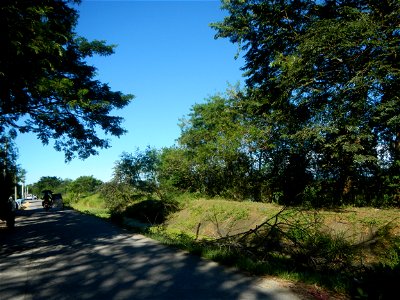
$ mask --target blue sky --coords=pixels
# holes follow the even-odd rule
[[[64,164],[64,154],[53,149],[51,145],[44,146],[31,134],[20,135],[17,139],[17,145],[19,149],[19,163],[27,172],[26,183],[34,183],[44,176],[54,176],[73,179],[85,175],[91,175],[104,181],[111,179],[113,166],[123,151],[134,153],[137,148],[144,150],[146,146],[158,148],[173,146],[180,133],[179,120],[190,112],[192,105],[202,102],[211,95],[225,91],[228,85],[243,81],[242,73],[243,59],[234,59],[238,47],[223,39],[214,40],[215,31],[209,27],[209,23],[222,20],[226,13],[220,9],[220,1],[105,1],[83,0],[79,7],[80,17],[76,30],[78,34],[89,39],[105,40],[110,44],[117,44],[116,52],[112,56],[91,58],[88,63],[98,67],[98,79],[110,85],[112,89],[136,95],[134,101],[122,110],[116,111],[116,115],[124,116],[125,121],[123,125],[129,132],[120,138],[111,138],[111,148],[99,151],[99,155],[83,160],[75,159],[68,164]]]

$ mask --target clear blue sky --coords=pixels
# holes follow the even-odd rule
[[[112,89],[132,94],[136,97],[130,105],[114,113],[125,117],[124,126],[129,132],[120,138],[111,138],[111,148],[99,151],[99,155],[83,160],[76,159],[65,165],[64,154],[53,149],[52,145],[42,146],[35,136],[28,134],[21,135],[16,139],[19,150],[19,163],[27,172],[26,183],[34,183],[44,176],[54,176],[73,179],[85,175],[91,175],[104,181],[111,179],[113,166],[123,151],[133,153],[139,147],[142,151],[147,146],[158,148],[173,146],[180,134],[179,119],[190,113],[192,105],[202,102],[210,96],[226,90],[228,83],[233,84],[243,80],[242,73],[243,59],[234,59],[238,47],[223,39],[214,40],[215,31],[209,27],[209,23],[222,20],[226,13],[220,9],[220,1],[99,1],[83,0],[79,7],[80,17],[76,30],[78,34],[89,39],[105,40],[110,44],[118,45],[115,55],[107,57],[97,57],[90,59],[89,63],[98,67],[98,79],[110,85]]]

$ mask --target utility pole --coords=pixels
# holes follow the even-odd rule
[[[8,145],[7,140],[6,138],[5,144],[4,159],[3,163],[4,167],[3,172],[4,181],[5,181],[7,172],[6,173],[7,165],[7,147]]]

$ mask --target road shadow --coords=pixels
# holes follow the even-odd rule
[[[134,234],[117,227],[110,223],[91,216],[83,215],[71,210],[46,212],[40,209],[18,213],[16,228],[12,231],[0,229],[0,299],[175,299],[296,299],[290,291],[272,282],[262,282],[255,278],[243,276],[242,274],[228,270],[214,263],[175,249],[164,246],[157,242],[138,234]]]

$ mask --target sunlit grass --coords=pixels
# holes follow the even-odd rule
[[[69,205],[70,206],[74,209],[83,213],[93,215],[103,219],[109,219],[110,217],[110,213],[108,209],[104,200],[97,194],[93,194],[88,196],[80,198],[78,201],[74,202],[70,202]]]

